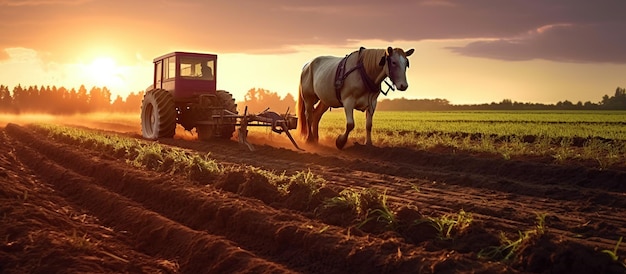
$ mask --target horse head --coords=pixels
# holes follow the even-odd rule
[[[396,88],[401,91],[405,91],[408,87],[408,83],[406,79],[406,70],[409,66],[409,61],[407,57],[411,55],[414,51],[414,49],[411,49],[405,52],[404,50],[399,48],[393,49],[392,47],[388,47],[384,55],[381,59],[379,65],[384,67],[387,77],[389,77]]]

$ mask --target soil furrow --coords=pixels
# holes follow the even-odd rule
[[[155,256],[163,256],[178,261],[183,272],[193,273],[256,272],[282,273],[291,272],[282,266],[258,258],[253,254],[242,249],[221,237],[211,235],[204,232],[194,230],[166,218],[155,212],[146,209],[141,205],[118,194],[101,187],[93,183],[99,178],[83,176],[65,168],[50,160],[31,148],[32,144],[24,143],[18,146],[17,155],[38,174],[45,175],[44,180],[53,185],[70,199],[91,212],[108,225],[115,228],[119,231],[128,231],[141,249]],[[6,128],[10,134],[21,137],[19,143],[31,139],[26,133],[10,125]]]
[[[249,152],[234,142],[219,141],[217,145],[177,139],[164,140],[167,144],[209,153],[216,159],[248,164],[272,170],[292,172],[309,169],[332,182],[332,186],[341,188],[372,187],[387,191],[390,201],[415,204],[424,209],[435,208],[433,215],[454,212],[460,209],[488,216],[487,220],[504,220],[493,223],[493,227],[497,229],[532,227],[539,212],[548,214],[547,226],[554,226],[557,233],[572,240],[586,242],[581,236],[604,239],[600,241],[589,240],[601,249],[612,249],[617,239],[625,233],[623,217],[626,213],[626,201],[623,197],[626,190],[626,172],[614,170],[600,170],[583,167],[477,157],[469,155],[446,155],[400,148],[381,148],[361,146],[353,146],[344,151],[321,149],[319,153],[305,153],[266,146],[257,147],[257,151]],[[416,184],[419,188],[426,184],[423,195],[405,195],[398,191],[398,185],[405,189],[404,182]],[[601,220],[594,216],[599,212],[607,212]]]
[[[129,240],[143,254],[179,263],[181,272],[231,272],[378,273],[514,273],[518,272],[587,273],[624,273],[623,262],[611,260],[605,251],[615,249],[617,240],[626,233],[625,171],[611,169],[601,170],[566,162],[557,164],[551,159],[522,159],[504,160],[496,156],[466,154],[442,150],[424,151],[401,147],[374,147],[351,145],[341,152],[332,148],[303,145],[308,151],[303,152],[273,147],[270,141],[250,136],[257,149],[253,152],[233,141],[219,140],[204,142],[175,139],[162,139],[158,141],[163,146],[184,148],[191,154],[209,155],[223,166],[232,167],[222,174],[209,175],[201,180],[170,173],[138,168],[105,153],[95,146],[76,147],[79,141],[68,139],[42,139],[43,129],[7,125],[0,137],[11,149],[0,150],[27,164],[43,182],[49,182],[57,192],[113,228],[111,235]],[[307,196],[298,196],[297,187],[281,193],[267,179],[243,166],[293,175],[307,170],[326,180],[326,195],[336,195],[344,189],[374,190],[383,196],[396,219],[391,223],[363,211],[359,213],[328,212],[321,199],[336,196],[319,196],[314,205]],[[453,216],[462,210],[472,215],[473,221],[466,230],[453,229],[451,239],[438,234],[430,220],[443,216]],[[527,234],[511,259],[505,260],[499,236],[501,232],[511,241]],[[3,168],[12,166],[10,157],[0,157],[0,183],[3,177]],[[626,252],[626,244],[616,248],[620,260]],[[275,196],[264,196],[266,189],[258,187],[274,187]],[[139,138],[134,132],[121,135]]]
[[[143,206],[175,221],[197,230],[203,230],[215,235],[221,235],[250,251],[286,265],[293,269],[298,269],[310,272],[341,273],[347,271],[355,271],[360,272],[378,269],[382,272],[411,271],[435,264],[436,260],[407,256],[398,257],[398,251],[402,250],[410,254],[421,249],[401,242],[351,235],[346,237],[344,230],[326,225],[299,215],[274,209],[255,200],[225,194],[212,190],[208,190],[203,186],[194,186],[192,182],[183,182],[159,174],[149,180],[150,172],[135,171],[130,168],[121,168],[108,160],[94,159],[94,155],[81,155],[77,149],[69,151],[66,146],[35,139],[27,129],[9,125],[7,131],[28,142],[28,146],[35,147],[41,152],[52,158],[61,157],[56,160],[90,178],[94,178],[93,183],[101,184],[107,188],[139,203]],[[379,247],[377,253],[372,253],[372,247]]]

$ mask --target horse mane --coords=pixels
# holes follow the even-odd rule
[[[364,67],[368,76],[378,85],[382,82],[383,78],[380,74],[384,74],[383,68],[379,64],[382,57],[385,56],[386,49],[363,49],[361,52],[361,58]]]

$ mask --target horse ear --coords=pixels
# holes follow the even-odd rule
[[[414,53],[414,49],[411,49],[405,52],[405,53],[407,57],[413,54]]]
[[[379,66],[381,66],[381,67],[385,65],[386,60],[386,56],[382,56],[380,62],[379,61]]]
[[[393,48],[392,47],[388,47],[387,50],[387,55],[391,56],[393,53]]]

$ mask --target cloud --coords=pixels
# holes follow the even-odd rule
[[[491,40],[483,40],[470,43],[462,47],[451,47],[450,50],[463,55],[504,60],[514,60],[519,61],[537,59],[543,59],[551,61],[585,63],[593,62],[602,63],[626,63],[626,32],[622,31],[626,28],[626,23],[578,24],[562,23],[542,26],[526,33],[514,37]]]
[[[7,51],[6,49],[4,50],[0,50],[0,62],[3,61],[7,60],[11,57],[10,56]]]
[[[93,0],[0,0],[0,6],[20,7],[21,6],[32,6],[53,5],[77,5],[92,1]]]
[[[535,58],[532,53],[512,55],[502,47],[515,47],[533,37],[568,37],[561,23],[567,23],[580,28],[598,29],[626,23],[626,0],[562,0],[540,1],[516,0],[400,0],[391,2],[375,0],[349,1],[320,0],[307,2],[284,0],[199,1],[195,0],[163,1],[138,0],[134,1],[112,0],[108,1],[78,0],[0,0],[0,38],[0,48],[23,47],[35,49],[47,58],[57,61],[70,59],[90,49],[108,48],[114,51],[152,56],[173,50],[192,50],[225,53],[275,54],[293,52],[295,48],[308,45],[339,48],[360,40],[411,41],[449,39],[475,39],[488,38],[497,40],[485,40],[462,49],[453,49],[458,53],[484,57],[486,48],[494,48],[493,58],[505,59]],[[608,35],[596,36],[599,45],[615,42],[615,38]],[[572,59],[594,60],[599,58],[582,56],[590,51],[578,50],[581,55]],[[546,30],[547,34],[540,34],[540,27],[561,26]]]
[[[426,0],[419,3],[424,6],[426,6],[448,7],[455,7],[456,5],[450,1],[442,0]]]

